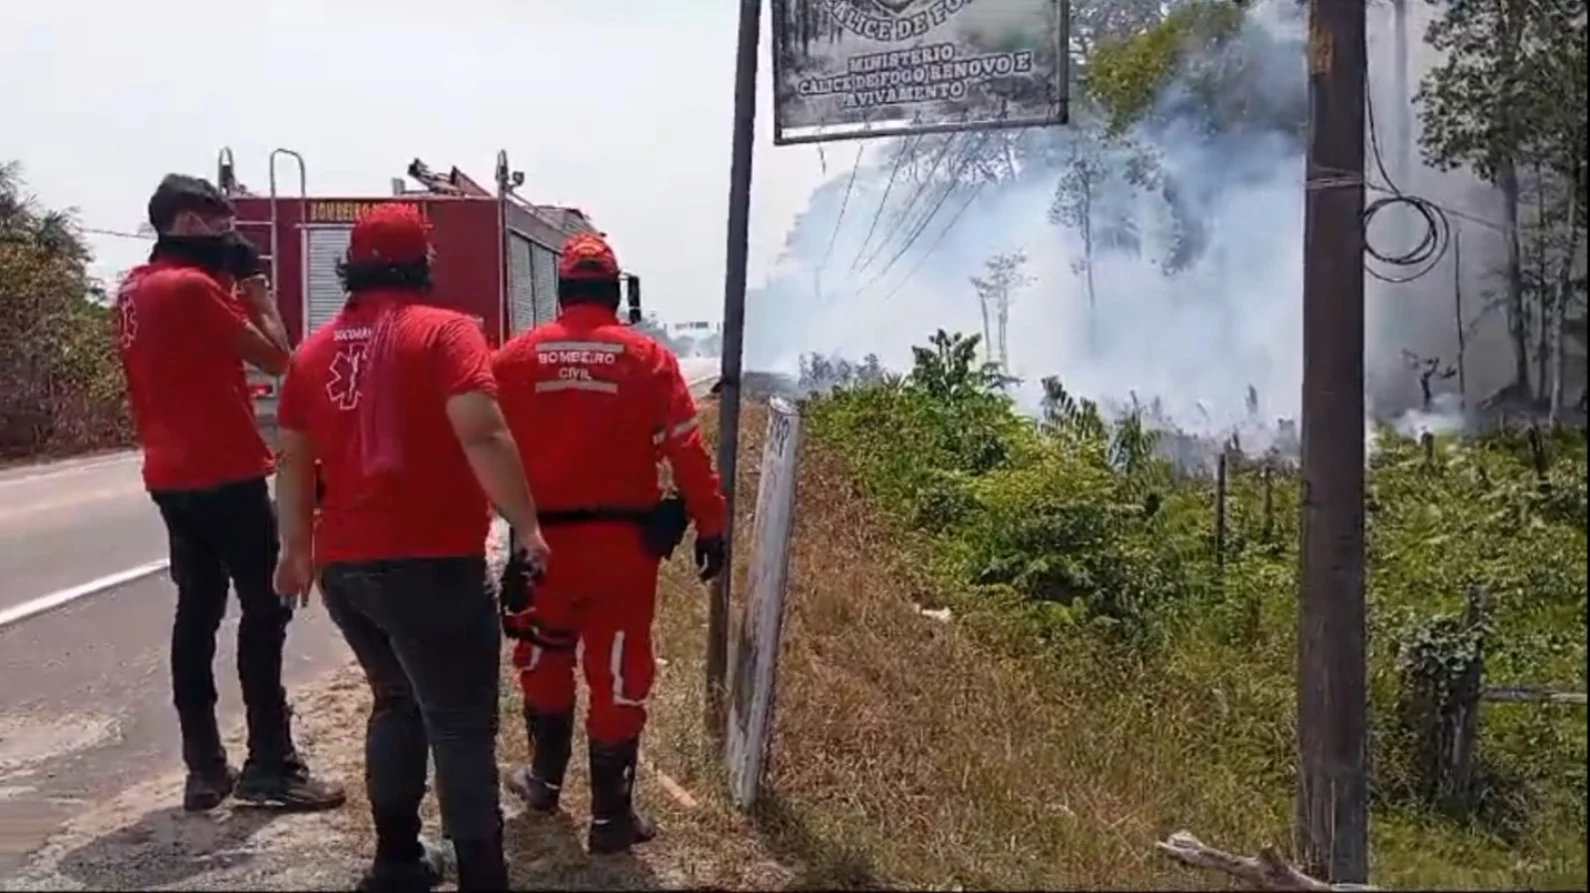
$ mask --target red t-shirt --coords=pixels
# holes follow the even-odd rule
[[[127,383],[129,404],[144,455],[143,476],[148,490],[202,489],[268,475],[273,469],[273,456],[259,432],[243,363],[234,346],[249,317],[239,302],[211,276],[196,268],[164,260],[133,269],[126,277],[117,296],[116,334]]]
[[[299,346],[282,387],[277,419],[284,430],[306,434],[321,465],[324,493],[314,541],[316,564],[397,558],[483,555],[490,516],[488,504],[445,413],[448,398],[476,390],[496,395],[489,348],[477,323],[458,312],[408,302],[393,294],[365,293]],[[373,471],[366,466],[361,417],[367,399],[396,397],[392,426],[385,435],[395,439],[400,460],[389,470]],[[367,364],[368,349],[384,304],[394,313],[388,381],[377,380]]]

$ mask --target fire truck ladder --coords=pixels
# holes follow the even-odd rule
[[[299,189],[297,197],[301,200],[307,200],[307,178],[305,162],[302,155],[295,151],[282,148],[272,150],[269,157],[270,262],[272,286],[279,288],[279,256],[280,242],[278,197],[279,191],[277,168],[278,161],[282,158],[290,158],[296,163]]]
[[[305,162],[300,152],[278,147],[269,155],[269,193],[268,198],[269,218],[265,220],[238,220],[235,224],[239,229],[268,227],[269,251],[261,255],[260,260],[268,263],[271,285],[279,289],[280,275],[279,188],[278,163],[284,158],[289,158],[296,164],[298,177],[298,198],[307,200],[307,179]],[[228,196],[253,194],[236,179],[232,150],[223,146],[218,156],[218,187]]]
[[[299,199],[307,199],[306,165],[301,153],[278,147],[269,155],[269,190],[268,199],[269,217],[265,220],[239,220],[234,223],[238,229],[268,227],[268,253],[261,253],[260,260],[268,264],[271,287],[279,289],[281,282],[280,252],[281,248],[278,163],[284,159],[290,159],[296,164]],[[256,408],[268,440],[274,448],[275,399],[280,387],[279,379],[249,367],[248,378],[257,403]],[[231,149],[223,147],[218,158],[218,185],[226,195],[251,195],[250,191],[236,180]]]

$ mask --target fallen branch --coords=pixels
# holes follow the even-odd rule
[[[1289,865],[1269,846],[1262,848],[1256,858],[1239,856],[1206,846],[1189,832],[1179,831],[1156,845],[1159,850],[1188,866],[1218,871],[1247,882],[1261,889],[1287,891],[1356,891],[1377,889],[1371,886],[1352,884],[1332,884],[1309,877]]]
[[[1583,692],[1562,691],[1530,686],[1496,686],[1486,688],[1481,696],[1485,701],[1506,702],[1531,702],[1546,703],[1587,704],[1587,695]]]

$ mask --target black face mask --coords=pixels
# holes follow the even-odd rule
[[[160,235],[150,257],[151,261],[163,259],[189,263],[213,275],[226,274],[236,279],[245,279],[261,273],[261,263],[259,253],[250,240],[234,231],[215,235]]]
[[[259,251],[252,240],[234,231],[226,234],[223,238],[226,244],[226,271],[236,279],[243,280],[262,274],[264,270]]]
[[[196,266],[214,275],[226,272],[229,249],[226,234],[208,235],[182,235],[160,234],[150,256],[150,261],[171,260]]]

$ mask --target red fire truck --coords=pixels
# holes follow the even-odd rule
[[[381,196],[310,195],[304,156],[289,149],[276,149],[269,155],[267,194],[255,194],[238,181],[231,150],[223,147],[218,158],[218,186],[232,198],[237,210],[237,228],[259,247],[293,344],[334,316],[344,304],[344,294],[335,269],[347,250],[353,221],[369,208],[388,201],[413,203],[433,225],[433,302],[468,313],[480,322],[492,346],[550,318],[556,313],[556,265],[562,246],[572,234],[596,229],[581,211],[572,208],[534,204],[515,194],[525,176],[509,169],[506,151],[497,154],[495,191],[485,189],[454,166],[447,175],[434,173],[419,159],[412,161],[406,172],[420,187],[411,189],[404,178],[392,178],[390,194]],[[274,441],[277,381],[252,369],[250,380],[262,429]],[[625,273],[626,299],[631,322],[640,321],[639,277]],[[283,171],[292,175],[293,192],[283,192]]]

